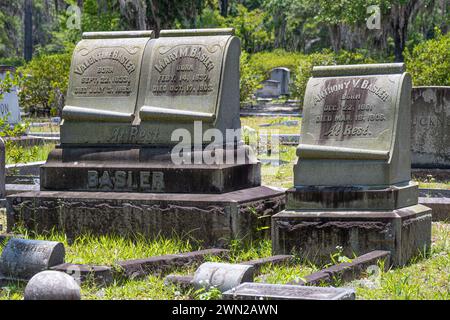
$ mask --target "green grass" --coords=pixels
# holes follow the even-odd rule
[[[430,254],[423,255],[403,268],[391,269],[386,272],[382,272],[377,276],[372,276],[362,280],[357,280],[345,285],[355,287],[358,299],[400,299],[429,300],[434,299],[450,300],[450,225],[441,223],[433,223],[433,242]]]
[[[300,134],[301,126],[301,117],[290,116],[288,117],[241,117],[241,126],[247,126],[257,131],[270,133],[272,131],[278,130],[278,133],[283,134]],[[287,121],[288,120],[296,120],[300,121],[298,126],[292,126],[280,125],[281,122]],[[268,127],[260,127],[261,124],[273,124]]]

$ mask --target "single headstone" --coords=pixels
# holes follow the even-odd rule
[[[49,270],[47,271],[43,271],[33,276],[27,284],[25,288],[24,295],[25,300],[81,300],[81,291],[80,287],[74,279],[68,274],[62,272]]]
[[[418,184],[411,181],[410,127],[411,123],[411,76],[404,71],[404,64],[375,64],[314,67],[307,85],[304,101],[304,112],[299,145],[297,149],[298,162],[294,167],[294,188],[287,191],[286,210],[272,217],[272,241],[274,254],[291,253],[292,249],[303,258],[313,260],[318,263],[328,263],[337,246],[342,247],[346,256],[359,255],[375,250],[391,251],[391,264],[403,265],[425,247],[429,249],[431,242],[431,209],[418,204]]]
[[[214,287],[218,289],[222,292],[229,290],[244,282],[253,282],[254,272],[254,267],[250,265],[237,264],[219,263],[208,262],[203,264],[196,270],[192,283],[197,289],[202,288],[208,289]]]
[[[243,283],[237,287],[223,293],[223,298],[231,300],[355,300],[355,291],[352,289],[328,287],[313,287],[293,285],[270,284],[264,283]]]
[[[29,240],[25,239],[11,238],[3,250],[0,260],[0,273],[3,278],[14,280],[27,280],[34,276],[34,275],[51,267],[64,263],[65,253],[65,249],[63,244],[59,242],[38,240]]]
[[[411,114],[412,118],[411,137],[412,167],[417,168],[446,169],[450,169],[450,87],[443,87],[414,87],[412,90],[412,99]]]
[[[270,78],[272,80],[278,81],[280,84],[280,94],[283,95],[289,95],[290,71],[288,68],[280,67],[278,67],[273,69],[272,68]]]
[[[6,195],[6,191],[5,187],[6,183],[6,151],[4,142],[2,138],[0,136],[0,199],[4,199]]]
[[[7,117],[8,122],[11,124],[16,124],[21,121],[21,117],[19,105],[19,101],[16,87],[13,87],[10,92],[4,92],[3,96],[0,100],[0,118]],[[7,72],[9,72],[11,78],[13,76],[16,68],[9,66],[0,66],[0,81],[5,79]]]

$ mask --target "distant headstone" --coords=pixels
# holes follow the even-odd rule
[[[21,121],[21,117],[20,113],[19,102],[17,92],[17,88],[13,87],[10,92],[4,92],[1,100],[0,98],[0,118],[3,118],[7,116],[9,124],[16,124]],[[4,80],[7,72],[9,72],[11,77],[12,77],[15,71],[15,68],[10,66],[0,66],[0,79]]]
[[[49,268],[64,263],[65,253],[64,245],[59,242],[36,240],[29,240],[25,239],[11,238],[3,250],[0,260],[0,273],[3,278],[14,280],[28,280],[36,274]]]
[[[261,83],[262,84],[262,88],[258,89],[255,95],[259,98],[278,98],[281,94],[281,84],[278,80],[266,80]]]
[[[0,136],[0,199],[4,199],[6,195],[6,191],[5,187],[6,181],[6,154],[5,145],[3,140]]]
[[[280,84],[280,95],[289,95],[290,71],[288,68],[280,67],[278,67],[271,70],[271,74],[270,79],[273,80],[278,81]]]
[[[425,168],[450,169],[450,87],[414,87],[412,90],[412,99],[411,114],[412,118],[411,137],[412,168]]]
[[[24,295],[24,300],[81,300],[81,291],[80,287],[74,279],[69,275],[65,273],[57,271],[43,271],[33,276],[27,284],[25,288]]]
[[[222,292],[229,290],[244,282],[253,282],[254,272],[254,267],[250,265],[208,262],[203,264],[196,270],[192,283],[197,289],[202,288],[208,288],[214,287],[218,289]]]
[[[223,298],[233,300],[355,300],[355,291],[352,289],[328,287],[315,287],[295,285],[267,284],[268,283],[243,283],[237,287],[223,293]]]
[[[389,250],[394,265],[403,265],[425,247],[429,248],[431,241],[431,209],[418,204],[418,184],[411,181],[410,125],[411,121],[411,76],[404,71],[404,64],[375,64],[314,67],[306,89],[300,143],[297,149],[298,162],[294,167],[294,188],[287,191],[286,210],[272,217],[272,238],[274,254],[290,253],[294,250],[304,258],[323,263],[328,262],[337,246],[341,246],[347,256],[363,254],[375,250]]]

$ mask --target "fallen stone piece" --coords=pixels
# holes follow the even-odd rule
[[[25,239],[11,238],[3,250],[0,260],[0,273],[3,280],[28,280],[36,274],[56,265],[64,263],[65,253],[65,249],[63,244],[59,242],[38,240],[29,240]]]
[[[86,281],[92,280],[95,283],[101,285],[106,285],[112,282],[113,278],[112,272],[112,268],[107,266],[103,266],[91,265],[79,264],[65,263],[49,268],[52,270],[62,272],[72,276],[72,278],[80,284]]]
[[[123,270],[124,274],[128,277],[133,278],[145,276],[151,274],[161,274],[166,273],[175,268],[199,264],[205,261],[206,257],[213,256],[225,257],[229,252],[229,250],[223,249],[206,249],[197,251],[184,253],[159,256],[141,259],[122,261],[117,263]]]
[[[387,269],[389,265],[390,251],[375,250],[361,256],[357,257],[350,262],[341,263],[321,270],[307,276],[302,280],[290,282],[290,284],[315,285],[328,284],[335,284],[339,282],[347,282],[360,278],[366,271],[369,266],[378,265],[378,261],[383,260],[385,269]]]
[[[197,269],[194,275],[192,282],[193,286],[197,289],[204,288],[209,289],[214,287],[223,292],[224,292],[233,288],[244,282],[253,282],[254,274],[254,267],[249,265],[235,264],[222,263],[206,262]]]
[[[293,262],[294,258],[292,255],[275,255],[277,256],[272,256],[264,258],[258,259],[242,262],[240,264],[253,266],[255,268],[255,272],[260,272],[261,268],[267,265],[279,265],[288,264]]]
[[[223,293],[223,299],[232,300],[355,300],[355,291],[352,289],[328,287],[312,287],[292,285],[268,284],[264,283],[243,283],[237,287]]]
[[[191,275],[177,275],[171,274],[167,276],[166,276],[164,280],[164,284],[167,286],[172,284],[178,286],[183,290],[187,290],[193,287],[193,281],[194,277]]]
[[[75,280],[67,274],[62,272],[47,270],[39,273],[32,277],[25,288],[24,297],[25,300],[81,300],[81,289]]]

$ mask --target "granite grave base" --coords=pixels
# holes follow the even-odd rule
[[[119,234],[123,236],[141,234],[149,237],[164,236],[183,236],[200,241],[205,245],[226,246],[232,238],[252,239],[269,235],[270,231],[265,227],[270,226],[272,215],[284,209],[284,190],[261,186],[222,194],[154,193],[71,192],[59,192],[45,191],[29,192],[8,196],[7,198],[13,209],[8,215],[8,230],[19,224],[30,231],[43,232],[54,229],[66,233],[69,239],[88,232],[95,235],[112,234]]]
[[[272,254],[289,254],[294,252],[303,258],[321,264],[330,262],[332,254],[337,252],[337,246],[343,247],[343,254],[349,257],[358,256],[374,250],[385,250],[391,252],[391,264],[395,266],[404,265],[420,252],[429,249],[431,244],[431,209],[422,205],[415,205],[404,208],[391,210],[332,211],[312,210],[307,211],[295,210],[286,210],[277,214],[272,217]]]

